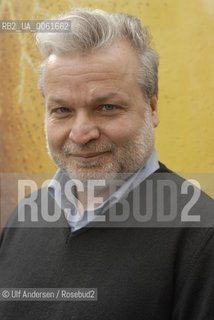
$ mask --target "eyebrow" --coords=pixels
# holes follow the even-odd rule
[[[118,98],[116,99],[121,99],[123,100],[125,98],[124,95],[117,92],[111,92],[104,95],[95,97],[93,97],[90,101],[90,103],[102,103],[109,99]],[[58,97],[50,96],[47,101],[48,103],[52,102],[60,104],[67,104],[69,103],[69,99],[67,100],[62,97],[63,98]]]

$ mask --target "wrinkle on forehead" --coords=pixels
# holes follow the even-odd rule
[[[70,56],[50,56],[46,66],[45,74],[44,89],[48,89],[49,95],[61,95],[72,96],[72,91],[76,93],[78,92],[87,93],[88,98],[93,98],[98,94],[106,95],[111,91],[120,91],[120,87],[124,92],[124,86],[131,87],[137,83],[137,76],[139,65],[138,58],[134,50],[126,41],[119,44],[104,49],[100,49],[86,55],[77,54]]]
[[[130,43],[126,40],[121,40],[116,42],[111,46],[107,48],[102,48],[91,51],[87,54],[87,53],[76,52],[75,54],[69,55],[57,55],[52,54],[48,59],[46,65],[52,66],[56,68],[63,71],[67,66],[72,65],[72,72],[73,76],[82,74],[93,73],[93,69],[102,65],[102,70],[107,74],[115,71],[115,67],[121,74],[125,74],[129,72],[136,74],[138,70],[139,66],[139,62],[138,57],[135,50]],[[81,60],[82,62],[82,69],[81,66]]]

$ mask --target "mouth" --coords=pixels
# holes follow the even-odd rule
[[[110,152],[107,151],[106,152],[102,152],[90,153],[85,153],[73,154],[69,154],[69,157],[71,157],[78,161],[89,161],[94,160],[100,157],[101,157],[106,154]]]

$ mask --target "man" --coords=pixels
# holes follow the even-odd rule
[[[39,84],[45,101],[45,124],[48,150],[59,169],[47,189],[43,189],[21,202],[9,221],[2,235],[0,259],[0,288],[97,288],[97,301],[66,301],[62,300],[38,301],[0,301],[0,319],[99,319],[208,320],[214,318],[214,261],[213,200],[159,163],[154,148],[154,129],[158,124],[157,104],[158,88],[158,55],[150,46],[149,34],[137,18],[122,14],[110,14],[100,10],[77,9],[59,19],[71,22],[71,31],[67,33],[43,33],[36,35],[44,60],[41,67]],[[50,221],[50,213],[60,213],[57,219]]]

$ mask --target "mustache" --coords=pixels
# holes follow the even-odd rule
[[[90,153],[105,152],[114,152],[116,149],[116,145],[112,143],[98,143],[94,141],[92,141],[84,145],[78,145],[68,142],[64,144],[62,148],[62,152],[66,155],[78,153],[82,153],[86,152]]]

